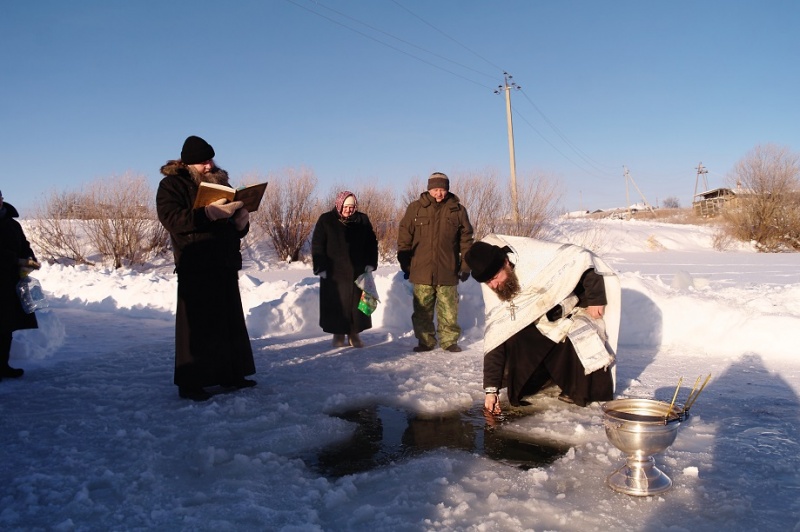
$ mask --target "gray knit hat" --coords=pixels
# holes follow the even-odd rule
[[[428,181],[427,190],[430,190],[436,188],[442,188],[449,191],[449,180],[448,176],[443,173],[435,172],[429,177]]]

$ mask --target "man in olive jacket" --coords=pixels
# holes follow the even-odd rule
[[[457,342],[461,332],[458,322],[458,282],[468,280],[469,268],[462,258],[473,243],[473,230],[466,210],[455,195],[449,192],[449,178],[443,173],[435,172],[429,177],[427,191],[409,205],[399,225],[397,255],[402,270],[413,285],[413,307],[412,322],[415,335],[419,342],[413,351],[420,352],[433,350],[437,344],[436,333],[438,332],[440,347],[451,352],[461,352]],[[438,317],[438,326],[434,328],[434,308]]]

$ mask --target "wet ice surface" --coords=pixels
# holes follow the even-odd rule
[[[356,424],[352,438],[327,446],[312,457],[306,457],[305,461],[316,470],[327,476],[336,477],[367,471],[397,463],[430,451],[442,448],[483,455],[502,463],[524,470],[549,464],[568,451],[568,446],[547,442],[539,442],[505,433],[501,429],[502,423],[526,415],[520,412],[499,415],[491,422],[484,416],[482,407],[478,405],[464,412],[422,415],[383,405],[374,405],[364,408],[345,412],[336,416]]]

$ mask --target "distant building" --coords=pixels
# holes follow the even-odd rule
[[[735,200],[737,196],[736,192],[728,188],[718,188],[703,192],[695,195],[692,206],[695,214],[699,216],[709,217],[713,217],[721,213],[727,204]]]

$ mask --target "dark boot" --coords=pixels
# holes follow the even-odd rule
[[[241,378],[240,380],[229,383],[223,384],[223,387],[239,389],[253,387],[257,385],[257,381],[251,379]]]
[[[198,402],[206,401],[212,397],[212,395],[201,387],[197,387],[179,386],[179,395],[181,398],[188,399]]]
[[[10,351],[12,340],[12,332],[5,333],[5,332],[0,335],[0,379],[4,377],[11,378],[19,378],[24,374],[24,370],[13,368],[9,366]]]
[[[7,378],[17,378],[22,377],[24,373],[24,369],[14,368],[11,367],[7,365],[0,369],[0,378],[4,377]]]

